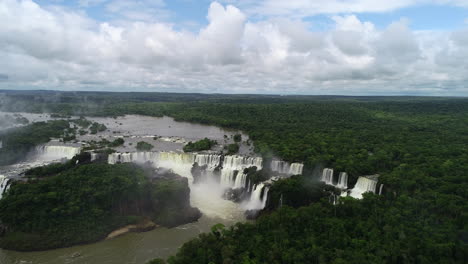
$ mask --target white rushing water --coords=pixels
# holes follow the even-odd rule
[[[353,189],[350,191],[349,196],[360,199],[362,198],[362,194],[366,192],[370,192],[375,193],[377,184],[377,180],[371,179],[367,177],[361,177],[363,176],[359,177],[357,182]]]
[[[360,176],[353,189],[348,190],[348,174],[345,172],[340,172],[338,179],[338,183],[334,184],[333,179],[333,169],[327,168],[323,169],[320,181],[321,181],[328,185],[331,185],[342,190],[341,196],[350,196],[361,200],[363,193],[368,192],[376,193],[378,175],[370,176]],[[382,193],[383,183],[379,189],[379,195]]]
[[[44,146],[40,146],[36,147],[36,151],[37,159],[43,161],[52,161],[59,160],[64,158],[66,159],[70,159],[74,157],[76,155],[80,153],[81,149],[80,147],[68,146],[42,145]]]
[[[4,175],[0,175],[0,199],[2,199],[4,192],[6,192],[7,191],[9,187],[8,182],[9,184],[9,179],[5,176]]]
[[[220,217],[227,212],[222,207],[232,207],[232,202],[226,201],[221,198],[225,190],[230,188],[235,189],[243,188],[249,190],[250,188],[244,169],[248,168],[255,167],[259,170],[262,169],[263,158],[259,157],[252,157],[236,155],[229,155],[225,156],[214,154],[180,153],[175,152],[134,152],[130,153],[114,153],[109,155],[108,163],[112,164],[129,162],[142,163],[150,163],[156,168],[162,168],[169,169],[176,173],[189,179],[193,180],[191,172],[192,167],[196,163],[200,166],[206,166],[205,175],[201,183],[191,184],[192,196],[192,201],[193,205],[199,207],[202,212]],[[252,188],[251,197],[243,207],[246,209],[263,209],[266,203],[269,187],[261,183]],[[293,172],[296,174],[302,172],[303,164],[288,164],[288,172]],[[215,173],[216,168],[220,168],[220,174]]]
[[[340,172],[338,182],[336,186],[338,188],[343,189],[347,189],[348,187],[348,174],[345,172]]]
[[[264,185],[263,183],[259,183],[259,184],[254,186],[252,194],[250,200],[243,205],[244,208],[248,210],[260,210],[264,208],[266,204],[268,195],[269,187]]]
[[[332,185],[333,185],[333,169],[328,168],[324,168],[322,174],[321,181],[325,182],[325,184]]]
[[[270,167],[271,171],[287,175],[297,175],[302,174],[304,164],[300,163],[291,163],[291,164],[285,161],[277,160],[275,159],[271,161],[271,163]]]

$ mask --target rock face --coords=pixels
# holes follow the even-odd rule
[[[249,194],[246,189],[242,188],[243,189],[239,188],[235,189],[229,188],[224,192],[223,197],[224,199],[229,200],[234,202],[239,203],[247,199],[249,195]]]

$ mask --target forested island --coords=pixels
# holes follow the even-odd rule
[[[91,162],[89,152],[75,156],[72,160],[62,164],[54,164],[29,170],[24,174],[30,179],[26,182],[14,182],[7,195],[0,200],[0,248],[24,251],[43,250],[64,247],[101,240],[115,230],[128,225],[135,225],[137,231],[146,231],[158,225],[172,227],[197,220],[200,216],[199,210],[190,206],[190,192],[187,179],[169,172],[157,174],[151,169],[129,164],[119,164],[113,165]]]
[[[289,162],[304,162],[304,174],[275,182],[271,188],[266,208],[255,222],[239,224],[232,227],[214,226],[211,233],[201,235],[183,246],[176,255],[167,259],[168,263],[454,263],[465,263],[468,258],[468,174],[468,149],[468,100],[464,98],[410,97],[305,97],[237,95],[238,96],[126,93],[59,93],[59,101],[47,101],[47,96],[38,92],[8,92],[5,101],[16,104],[3,104],[4,110],[12,111],[16,110],[38,112],[43,110],[66,115],[116,116],[130,114],[173,117],[177,120],[216,125],[243,130],[255,144],[255,151],[267,159],[278,156]],[[382,194],[365,194],[362,200],[342,196],[336,204],[330,202],[326,193],[335,191],[319,184],[314,176],[317,168],[330,167],[349,173],[351,185],[355,184],[359,175],[380,174],[379,180],[384,186]],[[57,233],[46,223],[17,224],[30,222],[34,215],[8,211],[8,199],[21,199],[13,195],[19,190],[47,185],[48,179],[33,185],[17,183],[0,203],[1,220],[4,214],[11,215],[8,224],[17,229],[3,237],[1,241],[17,241],[19,247],[29,247],[24,237],[31,235],[27,240],[35,241],[34,231],[63,237],[61,232]],[[100,237],[111,229],[107,221],[116,221],[121,224],[128,224],[127,220],[105,218],[90,207],[89,214]],[[91,228],[76,218],[76,237],[81,241],[99,239],[86,237],[84,230]],[[76,170],[91,172],[95,165],[82,165],[60,173],[72,176]],[[134,191],[131,187],[116,200],[135,202]],[[41,191],[41,199],[55,199],[55,194]],[[112,170],[108,165],[100,165],[95,169]],[[127,165],[118,165],[121,177]],[[95,189],[79,188],[96,194]],[[50,182],[58,181],[59,177],[52,176]],[[142,169],[140,179],[146,178]],[[130,212],[121,216],[135,215]]]

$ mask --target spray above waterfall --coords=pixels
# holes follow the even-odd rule
[[[108,160],[110,164],[130,162],[143,164],[148,163],[157,168],[164,168],[169,169],[182,176],[192,179],[191,184],[192,190],[196,192],[202,189],[202,185],[210,185],[210,190],[205,190],[207,194],[218,193],[219,197],[214,198],[219,199],[226,190],[243,190],[247,197],[242,207],[247,210],[260,210],[264,208],[266,204],[269,190],[269,184],[260,182],[253,184],[248,178],[247,169],[255,167],[257,171],[262,170],[264,161],[262,157],[235,155],[230,155],[169,152],[132,152],[128,153],[113,153],[109,155]],[[273,171],[287,176],[301,174],[303,168],[303,164],[297,163],[290,164],[286,162],[278,160],[273,160],[269,167]],[[203,180],[194,184],[195,180],[192,175],[194,166],[198,168],[201,175],[203,175]],[[194,193],[194,197],[205,200],[200,193]],[[197,206],[203,210],[203,205],[198,204]],[[207,212],[212,209],[206,208]],[[193,202],[197,205],[197,200]]]

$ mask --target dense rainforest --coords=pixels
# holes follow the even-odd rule
[[[238,224],[232,228],[214,227],[212,232],[186,243],[175,256],[169,259],[170,263],[465,263],[468,258],[468,196],[468,98],[392,97],[345,97],[218,95],[139,94],[135,93],[124,94],[56,93],[56,97],[42,97],[43,102],[27,92],[6,93],[5,102],[18,101],[32,111],[44,110],[65,114],[81,114],[115,116],[125,114],[139,114],[157,116],[168,115],[180,120],[240,129],[247,133],[255,145],[255,150],[266,158],[276,156],[292,162],[305,162],[304,176],[279,181],[272,186],[266,210],[255,223]],[[349,173],[351,187],[359,175],[380,174],[379,182],[384,184],[383,195],[366,194],[363,200],[342,197],[335,206],[317,190],[318,171],[325,166]],[[5,104],[8,110],[18,110]]]
[[[65,120],[53,120],[55,121],[33,123],[21,128],[12,128],[6,131],[0,132],[0,139],[3,145],[0,149],[0,166],[5,165],[12,164],[22,159],[36,146],[40,144],[47,143],[51,138],[68,137],[68,134],[74,135],[74,131],[70,127],[69,121]]]
[[[90,163],[90,153],[83,153],[76,156],[69,162],[62,164],[54,164],[32,169],[26,172],[27,182],[15,182],[7,193],[0,201],[0,248],[24,251],[50,249],[97,241],[104,238],[115,229],[131,224],[138,224],[153,221],[157,224],[170,227],[197,220],[200,216],[198,209],[191,207],[189,200],[190,192],[187,179],[174,174],[154,175],[153,170],[138,167],[131,164],[118,164],[114,165]]]

